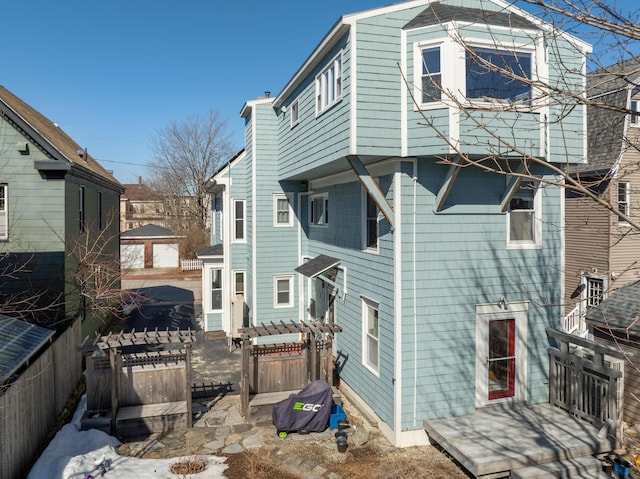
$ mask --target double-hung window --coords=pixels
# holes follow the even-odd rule
[[[329,205],[328,194],[321,194],[310,197],[309,224],[313,226],[324,226],[328,225],[329,219]]]
[[[293,226],[293,217],[291,205],[291,196],[284,194],[274,194],[274,226]]]
[[[210,268],[211,302],[211,311],[218,311],[222,310],[222,289],[223,285],[222,278],[222,272],[224,271],[220,268]]]
[[[497,100],[520,101],[526,104],[530,104],[532,88],[531,82],[532,74],[532,53],[518,52],[492,48],[486,48],[468,47],[466,53],[465,59],[466,95],[467,99],[486,100]]]
[[[617,201],[618,211],[624,215],[629,217],[630,211],[629,207],[630,203],[630,186],[629,182],[619,181],[618,184],[618,196]],[[618,218],[618,224],[623,226],[629,224],[621,218]]]
[[[342,59],[341,54],[339,54],[331,60],[326,68],[316,76],[316,115],[320,114],[338,102],[342,97]]]
[[[509,205],[508,220],[508,245],[514,247],[539,247],[541,243],[541,234],[540,201],[538,197],[538,182],[530,180],[523,180],[511,200]]]
[[[424,48],[421,50],[422,72],[421,78],[422,94],[422,103],[436,102],[441,100],[442,88],[441,60],[439,46],[434,48]]]
[[[246,230],[245,217],[246,213],[245,206],[245,200],[241,199],[233,200],[233,240],[239,242],[245,240],[245,234]]]
[[[0,240],[4,240],[8,239],[8,229],[9,225],[8,216],[8,188],[7,184],[0,184]]]
[[[379,329],[379,304],[366,298],[362,298],[363,341],[363,364],[377,374],[379,371],[379,348],[380,344]]]
[[[279,275],[274,277],[274,308],[280,308],[289,307],[293,306],[293,275]]]

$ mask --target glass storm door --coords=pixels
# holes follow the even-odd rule
[[[489,321],[487,368],[488,372],[488,400],[491,400],[514,397],[515,393],[515,319],[502,319]]]

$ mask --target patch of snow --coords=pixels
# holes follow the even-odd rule
[[[30,471],[26,479],[84,479],[90,476],[96,478],[100,477],[100,464],[106,460],[111,460],[111,469],[104,474],[104,478],[121,479],[167,479],[183,477],[170,472],[170,466],[184,458],[158,459],[143,459],[121,456],[116,452],[120,442],[115,438],[99,430],[80,431],[78,426],[85,407],[82,400],[71,423],[64,426],[56,435]],[[228,467],[224,464],[225,458],[214,456],[197,456],[208,461],[206,470],[198,474],[188,475],[195,479],[224,479],[223,471]],[[86,397],[83,402],[86,406]]]

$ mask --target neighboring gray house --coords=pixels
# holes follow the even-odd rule
[[[436,3],[414,0],[341,16],[277,96],[247,101],[240,114],[245,121],[245,149],[212,177],[212,245],[219,245],[205,264],[203,274],[203,313],[206,330],[233,334],[241,313],[253,325],[314,319],[336,322],[344,331],[336,336],[334,351],[342,388],[378,420],[381,430],[396,446],[426,443],[423,420],[470,413],[496,403],[548,401],[549,340],[544,328],[560,326],[563,277],[562,189],[542,182],[483,172],[457,163],[457,150],[474,159],[490,158],[518,172],[525,153],[558,165],[585,161],[585,108],[577,104],[568,112],[550,104],[529,85],[482,69],[477,57],[521,67],[521,75],[553,84],[569,84],[577,94],[584,90],[584,65],[589,46],[569,35],[546,35],[551,29],[534,17],[500,0],[449,0]],[[541,181],[555,176],[544,162],[530,167]],[[511,142],[511,149],[502,149],[501,137]],[[457,38],[468,38],[467,51]]]

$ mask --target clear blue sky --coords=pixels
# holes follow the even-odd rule
[[[204,0],[36,0],[32,1],[5,1],[2,7],[2,30],[3,44],[0,83],[63,128],[69,135],[124,183],[136,182],[139,175],[146,177],[148,173],[144,165],[152,159],[150,141],[153,134],[173,121],[180,122],[193,115],[203,115],[214,108],[227,118],[235,147],[243,147],[243,123],[238,114],[244,102],[270,91],[275,96],[341,15],[393,3],[389,0],[325,0],[317,2],[298,0],[246,1]],[[636,0],[623,0],[616,3],[637,9]]]

